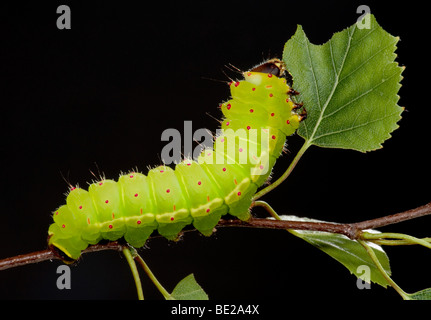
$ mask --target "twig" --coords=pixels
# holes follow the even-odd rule
[[[334,233],[343,234],[353,240],[361,238],[361,235],[364,230],[377,228],[394,224],[431,214],[431,202],[420,207],[399,213],[361,222],[344,224],[334,223],[327,223],[300,221],[293,221],[279,220],[278,216],[269,204],[263,201],[256,201],[252,205],[263,207],[271,216],[276,217],[277,220],[268,220],[268,222],[263,222],[261,227],[270,229],[272,224],[277,229],[292,229],[299,230],[324,231]],[[246,226],[248,222],[237,221],[235,224]],[[232,220],[233,225],[236,220]],[[252,219],[256,221],[261,219]],[[260,221],[256,224],[260,225]],[[255,221],[251,222],[254,225]]]
[[[420,207],[392,215],[390,215],[379,218],[368,220],[352,224],[352,227],[358,231],[386,226],[397,223],[423,216],[431,214],[431,202]]]
[[[243,227],[254,228],[277,229],[288,229],[301,230],[320,231],[340,234],[344,234],[351,239],[359,239],[363,230],[381,227],[424,216],[431,214],[431,202],[423,206],[403,212],[379,218],[356,223],[344,224],[333,223],[298,221],[273,220],[265,219],[253,218],[246,222],[235,219],[227,220],[220,220],[217,227]],[[0,260],[0,270],[11,268],[53,259],[58,259],[53,252],[49,250],[40,251],[8,258]],[[124,245],[116,241],[105,244],[92,245],[82,252],[85,253],[106,250],[115,250],[121,252],[123,251]],[[264,202],[260,202],[260,206],[265,207]]]
[[[46,250],[34,252],[4,259],[0,261],[0,271],[11,268],[40,262],[50,260],[60,259],[54,252],[47,248]],[[115,250],[121,252],[125,246],[116,241],[105,244],[99,244],[93,245],[84,250],[83,253],[93,252],[107,250]]]
[[[43,251],[39,251],[8,258],[0,260],[0,270],[4,270],[10,268],[31,264],[54,259],[58,259],[51,250],[45,250]]]
[[[340,234],[343,234],[351,238],[353,233],[349,224],[342,224],[319,222],[297,221],[275,220],[261,219],[257,218],[253,218],[246,222],[237,219],[225,220],[220,220],[217,226],[220,227],[244,227],[253,228],[276,229],[289,229],[300,230],[321,231]]]

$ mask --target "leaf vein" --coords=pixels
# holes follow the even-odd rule
[[[358,46],[362,41],[373,33],[377,30],[379,29],[377,28],[373,28],[367,33],[363,36],[363,37],[356,40],[355,39],[355,43],[351,46],[353,47]]]
[[[379,83],[369,89],[361,94],[352,99],[348,102],[341,106],[337,109],[330,113],[324,116],[322,119],[324,119],[333,115],[336,113],[337,113],[349,105],[365,96],[376,89],[377,88],[381,85],[385,83],[392,78],[398,74],[397,72],[393,72],[395,73],[393,74]]]
[[[317,140],[321,138],[326,136],[333,135],[349,131],[357,129],[371,124],[375,122],[381,121],[398,114],[399,113],[398,110],[397,111],[379,118],[377,118],[371,121],[354,126],[353,126],[343,129],[336,131],[328,132],[314,138],[314,140]]]
[[[334,93],[335,92],[338,85],[338,81],[339,75],[343,69],[346,58],[350,50],[351,42],[354,33],[356,29],[356,25],[354,25],[351,35],[349,32],[348,35],[348,42],[346,50],[341,64],[340,69],[338,75],[336,72],[335,76],[335,80],[330,93],[323,107],[323,111],[321,107],[320,110],[320,114],[315,126],[312,134],[310,138],[310,141],[315,140],[314,136],[316,133],[318,127],[319,127],[321,120],[322,122],[323,115]],[[331,55],[331,59],[333,60],[333,58]]]
[[[367,59],[359,65],[353,70],[349,73],[340,79],[339,82],[340,83],[350,76],[358,70],[360,69],[371,60],[377,56],[380,53],[388,48],[394,44],[392,43],[390,43],[390,44],[382,48],[372,55]]]

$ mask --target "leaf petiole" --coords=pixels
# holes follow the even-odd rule
[[[132,248],[133,252],[134,250],[133,255],[129,247],[124,246],[126,247],[123,247],[122,251],[128,263],[130,268],[136,285],[138,297],[139,300],[144,300],[143,289],[142,291],[142,286],[138,270],[137,269],[136,264],[134,260],[134,257],[137,251]]]
[[[404,241],[405,242],[401,244],[414,244],[421,245],[430,249],[431,249],[431,245],[430,240],[429,238],[420,239],[406,234],[396,233],[374,233],[362,232],[360,237],[362,238],[360,239],[370,240],[374,242],[373,240],[379,240],[386,239],[390,238]]]
[[[275,220],[282,220],[278,214],[275,211],[267,202],[263,201],[256,201],[253,203],[253,207],[259,206],[264,208]]]
[[[364,247],[368,254],[371,259],[382,275],[386,280],[400,295],[404,300],[410,300],[410,299],[409,295],[400,288],[392,279],[384,269],[376,255],[374,251],[364,240],[358,239],[357,241]]]
[[[311,145],[307,139],[292,161],[287,169],[280,178],[279,178],[274,182],[258,192],[254,195],[253,200],[254,201],[260,198],[266,194],[273,190],[281,184],[291,173],[302,156],[305,152]]]
[[[148,276],[166,300],[172,300],[171,294],[164,288],[152,272],[141,256],[136,252],[135,254],[135,258],[142,267]]]
[[[378,245],[394,246],[409,245],[416,245],[418,244],[407,240],[399,240],[381,239],[371,239],[373,240],[368,240]],[[431,238],[429,237],[425,237],[421,239],[427,242],[430,243],[431,243]]]

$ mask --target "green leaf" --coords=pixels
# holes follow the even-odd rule
[[[287,230],[292,234],[306,241],[324,252],[342,264],[353,274],[367,282],[371,281],[380,285],[386,288],[389,284],[380,272],[362,245],[356,241],[349,238],[343,235],[317,231],[297,230]],[[366,242],[373,250],[387,274],[390,275],[391,271],[388,257],[382,248],[374,243]],[[324,222],[319,220],[284,215],[279,217],[283,220],[296,221],[301,221]],[[367,266],[370,272],[364,272],[363,266]],[[366,230],[369,232],[378,232],[374,230]]]
[[[296,33],[284,46],[283,59],[294,80],[294,88],[301,93],[298,100],[302,100],[307,111],[307,119],[302,122],[298,132],[309,144],[325,147],[351,149],[365,152],[381,148],[384,141],[391,137],[390,133],[398,127],[397,123],[401,118],[402,108],[397,105],[402,69],[395,61],[396,42],[400,39],[389,34],[378,25],[373,15],[370,16],[371,29],[359,29],[356,24],[347,29],[334,34],[331,40],[322,45],[315,45],[310,43],[301,26],[298,26]]]
[[[409,299],[414,300],[431,300],[431,288],[427,288],[427,289],[422,290],[414,293],[408,294],[407,295]]]
[[[190,274],[178,283],[174,289],[171,295],[171,300],[208,300],[208,296],[201,287],[196,281],[193,274]]]

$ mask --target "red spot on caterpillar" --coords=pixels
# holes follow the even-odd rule
[[[211,153],[208,153],[207,156],[211,156]]]
[[[290,122],[288,119],[286,122],[289,126]]]
[[[210,211],[209,207],[207,210],[206,208],[206,212],[209,213]]]
[[[109,200],[105,200],[106,205],[108,202],[109,204]]]
[[[262,170],[263,170],[264,166],[262,165],[261,164],[259,168]]]
[[[167,188],[166,193],[170,193],[170,189],[168,189]]]
[[[287,97],[286,102],[289,103],[289,99]]]
[[[71,187],[70,190],[72,191],[76,189],[76,187]]]
[[[170,220],[173,221],[174,221],[174,217],[171,217]]]
[[[235,82],[235,87],[238,87],[240,83],[241,82]]]
[[[135,196],[133,197],[138,197],[138,193],[137,193],[133,195]]]
[[[137,224],[140,225],[141,223],[140,219],[139,221],[138,219]]]
[[[237,195],[240,196],[241,196],[241,192],[238,192]]]
[[[272,135],[272,139],[276,139],[276,136],[274,135]]]
[[[227,110],[230,110],[231,108],[231,104],[227,104],[226,108],[227,106]]]
[[[273,94],[271,93],[270,92],[269,97],[273,97]]]
[[[274,117],[275,113],[271,113],[271,117]]]
[[[223,143],[225,140],[224,138],[221,138],[220,141],[221,142]]]
[[[228,85],[231,86],[234,82],[232,80],[231,83],[230,81]]]
[[[135,176],[133,175],[128,176],[131,178],[132,178]]]
[[[165,170],[160,170],[160,173],[163,173],[164,171]]]
[[[87,223],[90,224],[90,218],[87,218]]]
[[[55,211],[55,215],[58,215],[59,214],[58,210],[56,213]]]
[[[99,182],[99,186],[103,185],[103,182]]]
[[[252,91],[255,91],[256,89],[257,88],[252,88]]]
[[[249,110],[251,114],[252,113],[255,111],[252,109]]]
[[[253,73],[249,72],[248,71],[247,76],[251,76],[252,74]]]
[[[247,130],[250,130],[252,128],[249,126],[247,126]]]
[[[268,75],[268,78],[271,78],[273,76],[270,72]]]
[[[201,181],[198,181],[198,185],[201,185]]]
[[[63,223],[62,228],[65,228],[65,225]]]
[[[226,122],[226,126],[229,126],[230,123],[228,122]]]
[[[79,206],[79,210],[80,209],[84,208],[81,206],[83,205]]]
[[[226,170],[225,166],[222,170],[225,172]]]
[[[108,227],[110,228],[108,229],[112,229],[113,227],[114,226],[110,224]]]

